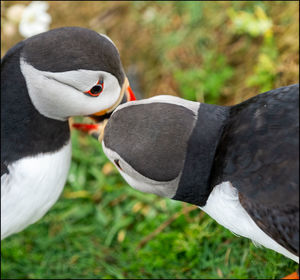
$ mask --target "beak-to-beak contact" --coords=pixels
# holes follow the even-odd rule
[[[136,98],[131,88],[130,87],[128,79],[127,80],[127,76],[124,81],[123,85],[121,89],[120,95],[116,103],[112,106],[106,109],[99,112],[93,114],[89,116],[91,118],[98,123],[94,124],[88,124],[74,123],[72,126],[76,129],[82,131],[91,135],[99,141],[101,141],[103,137],[104,129],[108,119],[114,110],[119,105],[127,102],[136,100]]]

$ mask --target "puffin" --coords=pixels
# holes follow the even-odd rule
[[[231,106],[221,106],[191,101],[173,96],[161,95],[146,99],[126,103],[121,105],[113,112],[104,129],[104,135],[101,141],[103,150],[108,158],[116,167],[128,184],[136,190],[196,205],[220,224],[238,236],[249,238],[255,243],[275,251],[294,261],[299,263],[299,84],[282,87],[259,94],[239,104]]]
[[[111,113],[119,104],[134,99],[134,95],[130,88],[129,83],[124,71],[117,48],[110,38],[89,29],[78,27],[62,27],[39,34],[22,41],[11,48],[1,60],[1,240],[15,233],[19,232],[42,218],[60,196],[67,178],[71,157],[71,148],[69,118],[73,116],[89,116],[99,121],[109,117]]]

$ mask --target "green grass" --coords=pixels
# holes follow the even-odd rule
[[[72,136],[73,148],[73,160],[67,184],[60,199],[44,218],[22,232],[12,236],[1,242],[1,279],[72,278],[208,278],[280,278],[296,270],[298,265],[273,251],[255,247],[248,239],[235,236],[198,209],[179,215],[157,235],[148,241],[143,247],[139,248],[140,242],[167,220],[190,205],[175,201],[160,198],[154,195],[140,193],[129,187],[118,174],[114,168],[105,176],[102,171],[103,167],[110,169],[98,143],[94,139],[83,137],[75,131]]]

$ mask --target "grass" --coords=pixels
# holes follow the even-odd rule
[[[144,194],[134,190],[127,185],[103,155],[100,145],[94,139],[81,137],[77,131],[72,134],[73,150],[73,160],[67,184],[60,199],[44,218],[24,231],[1,241],[1,279],[72,278],[194,278],[204,278],[208,279],[223,278],[280,278],[296,270],[297,264],[272,251],[255,247],[249,240],[235,236],[198,209],[187,209],[188,204],[161,198],[154,195]],[[142,240],[171,218],[170,223],[141,247]]]
[[[247,239],[235,236],[198,209],[192,208],[187,204],[136,191],[128,186],[105,157],[98,142],[73,131],[72,136],[73,156],[67,184],[59,200],[41,220],[20,233],[1,241],[1,279],[114,278],[204,278],[208,279],[225,278],[281,278],[297,269],[297,265],[292,261],[270,250],[256,247]],[[265,90],[298,82],[299,70],[299,2],[273,1],[167,2],[162,3],[141,1],[133,2],[104,1],[100,3],[88,1],[61,2],[51,1],[49,11],[53,19],[52,28],[68,25],[84,26],[109,35],[118,46],[125,69],[136,66],[140,74],[141,89],[145,97],[163,93],[177,95],[188,99],[223,105],[234,104]],[[2,56],[13,44],[22,39],[18,33],[9,36],[1,32]],[[2,31],[6,24],[6,8],[20,2],[16,1],[3,1],[1,13]]]

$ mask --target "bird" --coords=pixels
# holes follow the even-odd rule
[[[233,106],[222,106],[186,100],[176,96],[160,95],[145,99],[122,104],[113,112],[104,129],[104,136],[101,142],[104,153],[115,166],[128,184],[137,190],[196,205],[220,224],[238,236],[249,238],[255,243],[275,251],[294,261],[299,263],[299,83],[274,89],[260,94]]]
[[[134,94],[130,90],[129,82],[125,74],[117,47],[109,37],[86,28],[73,26],[57,28],[31,37],[20,42],[7,51],[1,61],[1,240],[15,233],[19,232],[43,217],[59,197],[66,181],[71,159],[71,151],[70,130],[68,119],[73,116],[90,116],[99,121],[109,117],[112,111],[120,104],[134,98]]]

